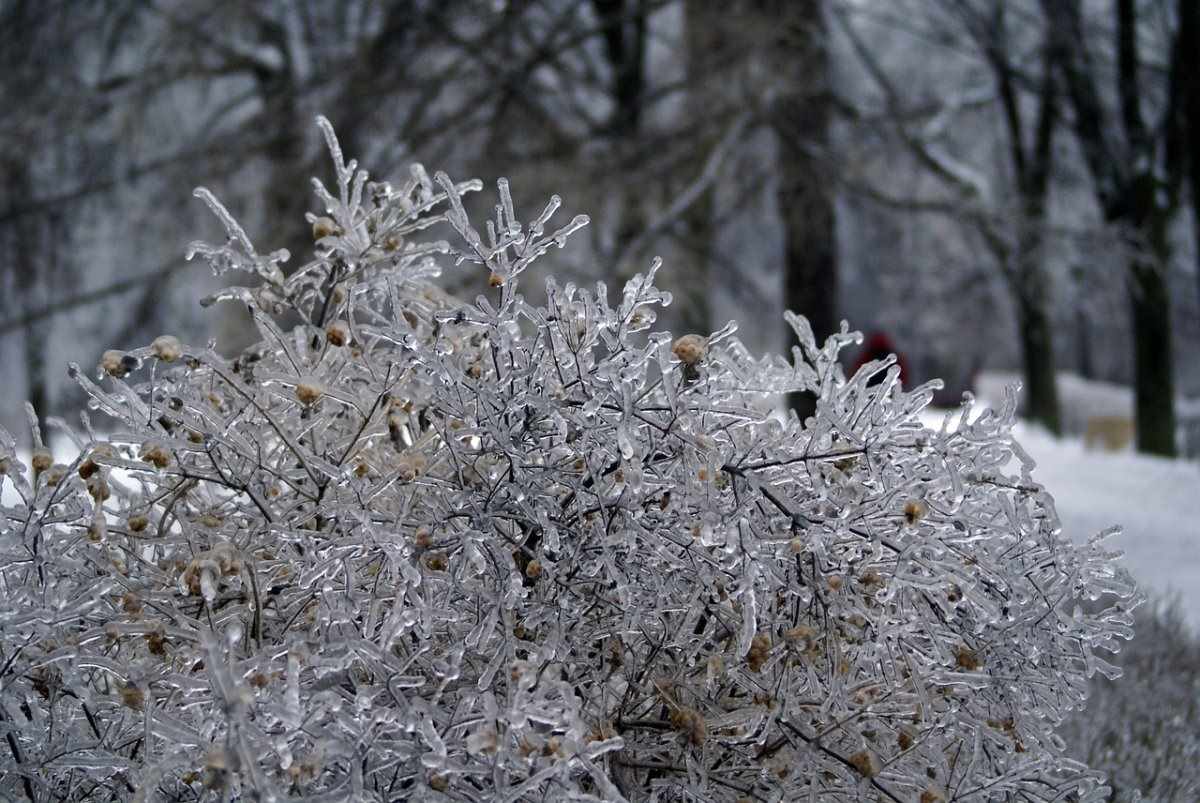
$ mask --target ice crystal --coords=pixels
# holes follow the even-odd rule
[[[628,282],[614,307],[605,289],[547,283],[547,304],[535,307],[518,292],[522,272],[588,220],[553,226],[559,198],[524,224],[502,179],[494,218],[477,230],[461,197],[482,187],[415,168],[400,186],[369,182],[321,120],[335,165],[336,191],[315,183],[326,212],[313,217],[314,258],[285,276],[286,251],[263,256],[211,193],[197,192],[229,230],[226,244],[191,246],[219,272],[241,271],[255,282],[213,296],[249,305],[262,341],[233,360],[167,335],[136,351],[106,353],[97,371],[71,370],[105,423],[102,437],[85,415],[77,459],[57,473],[38,450],[32,468],[20,464],[12,436],[0,437],[0,476],[16,500],[0,519],[0,797],[42,800],[122,799],[303,800],[1103,800],[1102,778],[1063,755],[1053,728],[1083,702],[1091,673],[1113,671],[1097,653],[1130,636],[1135,591],[1099,538],[1077,547],[1061,533],[1050,496],[1031,478],[1032,463],[1012,440],[1013,400],[997,413],[965,406],[936,431],[918,422],[935,385],[902,390],[890,362],[871,363],[846,379],[837,352],[858,337],[845,329],[819,344],[804,318],[788,316],[798,341],[791,358],[753,359],[728,328],[679,336],[654,330],[655,310],[671,298],[652,284],[657,265]],[[475,265],[494,289],[468,304],[430,284],[445,263]],[[801,389],[816,395],[816,415],[804,422],[774,413],[773,398]],[[426,237],[440,226],[454,243]]]

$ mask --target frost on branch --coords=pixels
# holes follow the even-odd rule
[[[399,186],[368,182],[321,121],[335,162],[337,188],[316,187],[326,214],[313,217],[314,257],[286,277],[209,195],[230,236],[224,246],[192,246],[218,269],[239,268],[258,283],[217,294],[250,305],[262,342],[233,360],[168,337],[130,353],[108,352],[96,371],[71,370],[105,423],[102,437],[85,416],[76,460],[58,467],[41,450],[23,467],[9,435],[0,440],[0,478],[14,499],[0,522],[1,797],[57,799],[366,800],[1103,800],[1102,778],[1063,756],[1053,727],[1084,700],[1089,675],[1112,670],[1099,654],[1130,634],[1135,591],[1099,538],[1077,548],[1061,534],[1050,496],[1031,478],[1032,463],[1011,439],[1012,401],[999,413],[963,410],[935,432],[918,423],[933,386],[901,391],[895,366],[874,362],[846,380],[836,355],[858,336],[843,331],[819,345],[804,318],[790,317],[799,342],[791,359],[754,359],[727,329],[680,336],[653,330],[656,309],[671,302],[646,273],[629,281],[614,307],[606,290],[547,284],[548,304],[534,307],[518,291],[521,272],[587,220],[552,227],[557,198],[531,223],[521,223],[503,180],[493,219],[476,229],[461,198],[482,187],[415,169]],[[485,270],[494,290],[465,305],[430,285],[444,262]],[[773,397],[802,388],[818,396],[814,419],[782,421],[770,412]]]

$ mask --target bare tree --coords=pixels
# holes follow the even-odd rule
[[[857,122],[868,121],[891,132],[918,167],[940,187],[936,195],[910,195],[872,184],[851,184],[852,189],[900,211],[938,214],[954,220],[978,237],[1012,300],[1025,387],[1027,415],[1055,433],[1062,432],[1057,388],[1054,328],[1051,317],[1052,281],[1047,263],[1047,200],[1055,166],[1054,135],[1060,119],[1060,104],[1047,45],[1028,35],[1027,25],[1017,27],[1024,35],[1014,39],[1014,5],[1000,0],[940,0],[927,10],[938,20],[914,37],[937,36],[982,66],[987,83],[958,85],[934,103],[908,98],[844,10],[836,16],[854,52],[883,97],[882,113],[874,117],[848,102],[840,105]],[[951,155],[954,128],[962,126],[964,117],[982,112],[999,123],[1000,155],[995,164],[972,164]],[[1040,71],[1030,75],[1022,64],[1029,49],[1040,58]]]
[[[994,255],[1015,302],[1027,396],[1027,414],[1055,434],[1062,433],[1056,378],[1055,344],[1050,313],[1049,279],[1045,265],[1046,209],[1054,158],[1053,141],[1059,121],[1059,98],[1048,45],[1041,46],[1042,65],[1035,88],[1036,113],[1032,124],[1026,120],[1018,84],[1021,78],[1011,45],[1005,1],[992,0],[984,10],[974,10],[966,3],[956,3],[965,18],[966,25],[994,75],[1008,148],[1009,164],[1018,201],[1012,216],[1014,233],[1006,237],[987,226],[984,237]]]
[[[1168,79],[1160,109],[1150,109],[1150,79],[1140,53],[1144,9],[1134,0],[1117,0],[1114,7],[1115,106],[1110,107],[1104,100],[1106,74],[1093,51],[1079,0],[1042,0],[1057,64],[1074,111],[1074,131],[1093,179],[1096,198],[1105,218],[1125,232],[1130,248],[1126,277],[1133,329],[1137,442],[1139,450],[1170,456],[1176,453],[1175,384],[1168,271],[1173,252],[1168,229],[1181,207],[1187,145],[1185,77],[1192,69],[1188,62],[1200,47],[1193,0],[1177,0],[1177,19],[1181,21],[1171,34]]]

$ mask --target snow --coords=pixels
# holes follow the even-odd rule
[[[1132,418],[1134,414],[1134,402],[1132,389],[1127,386],[1087,379],[1072,373],[1060,372],[1057,376],[1057,387],[1060,403],[1060,414],[1064,432],[1077,435],[1085,432],[1088,420],[1095,417],[1119,417]],[[1018,374],[998,372],[982,372],[975,382],[975,392],[979,398],[997,402],[1003,399],[1003,388],[1022,380]]]

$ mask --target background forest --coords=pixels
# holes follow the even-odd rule
[[[304,198],[291,190],[323,167],[313,115],[330,116],[349,152],[382,176],[401,174],[412,161],[489,181],[507,173],[522,202],[556,192],[597,221],[559,259],[567,279],[622,281],[659,253],[667,262],[660,281],[677,295],[667,325],[706,334],[734,317],[752,348],[785,346],[779,312],[786,306],[807,315],[821,337],[846,318],[856,330],[884,332],[904,358],[907,383],[943,376],[951,405],[988,370],[1022,374],[1027,413],[1053,432],[1082,430],[1088,423],[1061,389],[1063,373],[1132,387],[1139,449],[1164,454],[1200,449],[1195,400],[1200,394],[1200,274],[1197,270],[1195,184],[1200,168],[1200,89],[1186,59],[1200,50],[1199,5],[1186,0],[580,0],[337,2],[190,2],[186,0],[113,0],[104,3],[4,0],[0,4],[0,92],[6,112],[0,121],[0,423],[18,432],[24,397],[45,413],[64,414],[83,403],[62,370],[69,360],[93,365],[104,347],[140,344],[166,331],[235,351],[251,337],[246,318],[233,308],[199,309],[191,299],[210,276],[182,259],[186,242],[216,228],[187,190],[202,182],[223,198],[256,239],[303,255],[311,242]],[[483,287],[451,287],[470,298]]]

